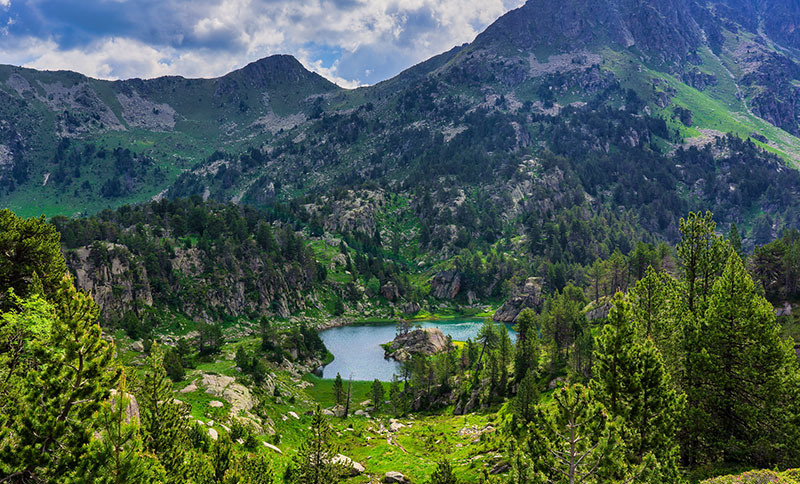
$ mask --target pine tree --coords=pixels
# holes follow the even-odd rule
[[[784,341],[772,306],[756,292],[751,276],[747,273],[738,255],[731,253],[720,278],[716,281],[710,294],[708,308],[699,324],[693,327],[687,347],[691,348],[687,359],[689,417],[687,438],[688,458],[690,462],[721,457],[727,460],[763,465],[796,459],[798,455],[797,425],[792,420],[792,413],[798,413],[793,391],[798,372],[796,356],[789,341]]]
[[[377,412],[379,411],[384,401],[385,397],[385,391],[382,383],[377,379],[375,379],[372,384],[371,392],[371,396],[373,403],[374,411]]]
[[[340,405],[344,402],[345,394],[343,385],[343,381],[340,374],[337,372],[336,378],[335,378],[333,386],[333,393],[334,399],[337,405]]]
[[[480,374],[482,361],[487,349],[491,350],[495,348],[499,341],[500,337],[495,324],[490,318],[486,318],[477,336],[477,340],[481,346],[481,350],[475,365],[475,373],[474,377],[476,381]]]
[[[514,402],[514,409],[515,415],[522,424],[526,424],[532,421],[535,415],[536,406],[539,400],[539,392],[533,372],[529,371],[519,384],[516,396]]]
[[[532,432],[527,441],[525,451],[532,464],[533,483],[571,484],[584,483],[590,484],[610,482],[633,482],[653,463],[649,460],[640,466],[632,468],[626,462],[619,438],[618,423],[607,415],[606,409],[592,398],[590,390],[578,383],[555,390],[553,394],[553,405],[551,409],[540,409],[530,428]]]
[[[727,251],[723,240],[714,233],[716,227],[711,212],[707,212],[703,215],[699,213],[689,213],[687,219],[680,219],[681,242],[677,245],[677,252],[682,264],[684,272],[684,297],[686,306],[690,312],[697,312],[701,314],[705,311],[707,299],[715,279],[721,270],[724,263]]]
[[[172,385],[163,366],[163,353],[158,344],[154,344],[151,349],[144,376],[141,382],[138,394],[143,435],[146,449],[154,453],[167,471],[169,482],[180,482],[184,480],[187,471],[184,461],[188,430],[186,417],[188,413],[184,405],[175,401],[172,392]]]
[[[239,345],[236,351],[234,360],[237,366],[244,372],[248,372],[250,369],[252,361],[248,352],[243,345]]]
[[[497,354],[499,370],[498,395],[501,397],[505,397],[508,391],[509,383],[509,366],[514,358],[514,347],[509,335],[508,331],[505,325],[501,323],[499,331],[500,335]]]
[[[157,482],[163,482],[166,478],[165,470],[154,456],[145,452],[139,429],[138,421],[133,413],[132,396],[128,394],[125,378],[120,381],[119,387],[111,399],[103,404],[98,416],[99,438],[93,439],[90,446],[90,469],[85,470],[84,476],[87,481],[107,484],[131,484]]]
[[[555,367],[569,360],[569,351],[578,336],[586,325],[586,316],[582,310],[586,302],[582,290],[570,284],[566,286],[562,292],[556,294],[547,301],[544,314],[541,319],[542,325],[541,329],[543,337],[552,347],[553,357],[552,363]]]
[[[168,375],[173,382],[179,382],[183,380],[185,375],[181,357],[177,351],[173,348],[168,348],[164,354],[163,364]]]
[[[650,340],[639,341],[636,337],[636,323],[632,319],[631,306],[623,295],[618,293],[610,310],[607,324],[598,338],[591,387],[597,400],[605,406],[611,416],[619,419],[623,438],[626,444],[625,452],[628,463],[633,466],[640,465],[649,454],[658,462],[659,469],[650,476],[656,482],[672,481],[677,474],[677,428],[683,407],[683,399],[672,387],[658,351]]]
[[[114,346],[103,339],[97,320],[99,309],[90,296],[76,290],[68,276],[63,276],[57,290],[50,297],[52,305],[35,296],[31,299],[14,301],[21,309],[4,314],[0,326],[1,346],[12,350],[1,356],[0,392],[4,394],[0,423],[0,471],[8,482],[65,480],[80,467],[79,462],[86,454],[95,425],[93,417],[107,399],[120,374],[112,363]]]
[[[8,311],[15,300],[8,297],[8,290],[13,289],[16,296],[24,299],[31,295],[30,287],[35,274],[38,279],[42,290],[41,295],[48,299],[61,289],[62,278],[67,272],[66,264],[61,253],[60,235],[54,226],[46,222],[44,216],[38,218],[22,219],[6,208],[0,211],[0,312]]]
[[[318,405],[311,422],[310,433],[300,446],[296,454],[292,459],[285,478],[286,482],[292,484],[326,484],[339,482],[341,476],[347,474],[343,465],[333,459],[338,455],[338,449],[331,441],[331,429],[322,414]]]
[[[274,480],[274,474],[271,459],[262,453],[250,454],[240,453],[236,455],[234,465],[227,471],[225,479],[225,484],[273,484]]]
[[[741,235],[737,226],[735,222],[732,222],[730,228],[728,238],[728,242],[735,253],[741,257],[743,254],[742,242]]]
[[[522,380],[530,372],[538,375],[540,350],[539,339],[535,333],[535,321],[536,315],[532,309],[524,309],[517,318],[517,347],[514,353],[515,357],[514,366],[514,381],[517,386]]]
[[[603,328],[597,342],[595,351],[592,386],[599,401],[603,403],[612,415],[625,417],[630,410],[630,397],[638,391],[636,351],[635,342],[635,327],[631,318],[631,311],[630,304],[621,293],[617,293],[609,311],[608,322]]]
[[[448,460],[444,459],[437,463],[437,467],[431,475],[429,482],[431,484],[460,484],[461,482],[455,474],[452,466]]]

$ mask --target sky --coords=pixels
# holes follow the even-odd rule
[[[343,87],[375,84],[435,55],[472,40],[481,31],[504,13],[523,4],[521,0],[0,0],[0,63],[50,70],[65,69],[104,79],[150,78],[165,75],[181,75],[187,77],[217,77],[266,56],[276,54],[292,54],[307,67]]]

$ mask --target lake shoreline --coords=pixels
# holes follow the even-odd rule
[[[361,321],[350,321],[351,324],[337,324],[320,331],[320,336],[334,358],[332,362],[317,369],[314,373],[321,379],[333,379],[338,372],[344,378],[352,378],[357,381],[378,379],[382,381],[391,381],[392,375],[400,373],[397,362],[385,358],[384,344],[392,341],[396,336],[394,321],[379,320]],[[419,320],[412,322],[424,327],[437,327],[456,341],[465,341],[470,338],[474,340],[486,318],[479,317],[447,318]],[[516,336],[512,326],[505,324],[514,339]]]
[[[484,319],[493,317],[494,311],[488,311],[472,314],[465,312],[451,315],[433,314],[426,314],[421,316],[405,318],[404,317],[388,318],[383,318],[377,317],[373,318],[353,319],[340,317],[327,319],[322,322],[317,324],[316,328],[319,332],[334,328],[350,326],[371,325],[395,325],[399,322],[409,322],[413,323],[422,322],[439,322],[464,319]]]

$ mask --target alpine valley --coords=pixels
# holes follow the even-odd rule
[[[498,19],[473,40],[372,86],[342,89],[287,55],[270,56],[216,79],[159,78],[104,81],[65,71],[41,71],[0,64],[0,295],[0,482],[391,483],[800,483],[800,65],[800,1],[791,0],[530,0]],[[322,370],[332,362],[356,361],[364,380]],[[397,371],[393,379],[376,372],[384,364]],[[387,341],[373,341],[391,325]]]

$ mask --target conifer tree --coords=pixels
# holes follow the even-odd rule
[[[169,482],[183,482],[187,471],[184,460],[188,438],[188,430],[186,417],[188,413],[184,405],[175,401],[172,392],[172,385],[163,366],[163,353],[159,345],[153,344],[145,372],[138,391],[142,429],[146,449],[154,453],[167,471]]]
[[[681,296],[681,284],[667,273],[658,273],[649,266],[644,276],[629,293],[633,311],[633,317],[637,322],[637,333],[640,339],[650,338],[661,354],[665,367],[676,385],[684,375],[685,343],[685,329],[692,316],[685,308],[685,302]]]
[[[687,388],[689,415],[687,442],[689,462],[720,457],[729,460],[764,465],[796,459],[798,455],[797,425],[792,416],[797,414],[794,383],[797,379],[798,363],[790,342],[783,340],[772,306],[755,291],[751,276],[747,273],[738,255],[731,253],[721,276],[714,285],[704,317],[692,330],[688,344],[687,373],[691,375]]]
[[[8,209],[1,209],[0,214],[0,311],[7,311],[16,300],[8,295],[8,289],[13,289],[16,296],[24,299],[31,295],[31,284],[35,275],[39,282],[42,296],[49,299],[60,289],[63,275],[67,272],[66,264],[61,253],[60,235],[52,224],[47,223],[44,216],[38,218],[22,219]]]
[[[499,332],[498,353],[497,357],[499,369],[498,396],[503,397],[507,394],[509,385],[509,366],[514,358],[514,348],[508,330],[504,324],[501,324]]]
[[[2,403],[0,438],[0,474],[9,482],[66,480],[79,469],[79,462],[86,454],[94,428],[94,415],[109,395],[119,376],[119,372],[112,363],[113,345],[103,339],[97,320],[99,309],[90,296],[76,290],[68,276],[63,276],[59,287],[51,297],[52,305],[35,296],[28,300],[16,300],[21,309],[3,315],[0,325],[1,345],[13,351],[0,357],[2,364],[0,390],[8,400]]]
[[[532,421],[535,415],[536,406],[539,400],[539,393],[533,371],[528,371],[520,383],[517,390],[517,394],[514,401],[514,411],[517,418],[522,424],[526,424]]]
[[[535,333],[535,321],[536,315],[534,311],[530,309],[524,309],[517,318],[517,347],[514,353],[514,384],[519,385],[522,380],[530,372],[534,374],[538,374],[539,360],[540,352],[539,339]]]
[[[336,378],[335,378],[333,386],[333,393],[334,399],[337,405],[341,405],[343,403],[345,396],[343,381],[340,374],[337,372]]]
[[[183,380],[185,375],[181,357],[175,348],[168,348],[164,354],[163,364],[168,375],[173,382],[179,382]]]
[[[475,365],[475,373],[474,377],[477,381],[482,367],[481,364],[487,350],[493,350],[499,342],[500,337],[494,322],[490,318],[486,318],[477,335],[477,340],[482,346]]]
[[[372,384],[371,392],[371,396],[373,403],[374,411],[379,411],[384,402],[385,396],[385,391],[382,383],[377,379],[375,379]]]
[[[658,469],[649,476],[656,482],[672,481],[677,475],[677,428],[683,405],[683,398],[673,389],[659,354],[651,340],[637,340],[636,322],[632,320],[631,305],[623,295],[618,293],[610,310],[607,324],[598,338],[591,386],[596,399],[606,407],[612,417],[619,418],[621,433],[625,442],[625,452],[628,463],[633,466],[640,465],[650,453],[658,463]]]
[[[734,252],[741,257],[743,254],[742,242],[741,235],[737,226],[735,222],[733,222],[730,227],[728,238],[729,243]]]
[[[107,484],[146,484],[152,482],[163,482],[166,478],[165,471],[156,458],[145,451],[137,419],[133,413],[132,396],[127,393],[127,383],[123,376],[117,390],[110,400],[104,403],[98,415],[98,423],[99,437],[92,440],[90,450],[91,459],[89,465],[92,469],[87,469],[83,477],[92,482]]]
[[[707,299],[715,279],[721,270],[724,263],[727,251],[723,240],[714,233],[716,226],[710,211],[703,214],[690,212],[688,217],[680,220],[681,240],[677,247],[677,252],[683,267],[684,275],[684,298],[688,311],[701,314],[705,311]]]
[[[553,404],[551,408],[540,408],[530,428],[532,432],[526,443],[526,453],[532,464],[533,483],[575,484],[579,483],[634,482],[652,463],[650,459],[633,469],[626,461],[619,437],[618,423],[608,415],[606,409],[592,398],[590,390],[579,383],[557,389],[553,395]]]
[[[273,484],[274,480],[274,474],[271,459],[265,455],[260,453],[252,454],[240,453],[236,455],[234,465],[226,472],[225,484]]]
[[[460,484],[461,482],[455,474],[452,466],[446,458],[437,463],[437,467],[431,475],[429,482],[431,484]]]
[[[333,459],[338,455],[338,448],[331,442],[331,429],[321,412],[320,407],[318,406],[313,416],[309,433],[298,449],[297,454],[293,457],[285,476],[286,482],[292,484],[327,484],[339,481],[341,476],[346,474],[344,466]]]

